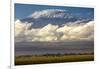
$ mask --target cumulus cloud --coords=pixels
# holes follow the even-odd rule
[[[24,23],[19,20],[18,20],[16,21],[15,22],[15,41],[61,41],[76,40],[93,40],[94,38],[94,21],[91,21],[87,23],[81,23],[79,24],[75,23],[73,24],[74,23],[67,24],[67,23],[61,27],[57,25],[55,25],[49,24],[41,28],[34,28],[30,29],[30,28],[32,24],[33,23]]]
[[[56,30],[59,32],[63,32],[64,35],[61,37],[61,40],[74,39],[80,40],[81,39],[90,39],[90,36],[92,36],[93,35],[94,31],[94,23],[95,22],[91,21],[85,24],[78,24],[80,25],[76,24],[77,25],[73,24],[75,25],[68,25],[70,26],[65,25],[65,26],[58,29]],[[91,38],[92,40],[93,37],[91,37]]]

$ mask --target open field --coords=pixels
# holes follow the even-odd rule
[[[56,56],[52,55],[44,56],[46,55],[34,56],[35,55],[31,56],[33,55],[29,56],[19,56],[15,57],[15,65],[23,65],[36,64],[40,64],[51,63],[55,63],[68,62],[72,62],[85,61],[93,61],[94,59],[94,55],[90,54],[84,54],[86,55],[82,54],[84,55],[80,54],[78,55],[64,55]]]

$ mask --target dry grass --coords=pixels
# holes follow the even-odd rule
[[[71,62],[84,61],[93,61],[94,59],[94,55],[91,55],[88,54],[84,55],[68,55],[54,56],[51,55],[47,56],[21,56],[15,57],[15,65],[23,65],[36,64],[41,64],[50,63],[54,63],[67,62]]]

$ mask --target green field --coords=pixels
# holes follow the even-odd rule
[[[94,55],[88,54],[84,55],[66,55],[56,56],[52,55],[54,56],[50,55],[48,56],[43,55],[37,56],[31,55],[33,56],[19,56],[15,57],[15,65],[23,65],[36,64],[40,64],[51,63],[55,63],[68,62],[72,62],[85,61],[93,61],[94,59]]]

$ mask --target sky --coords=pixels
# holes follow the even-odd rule
[[[94,38],[94,9],[92,8],[75,7],[60,6],[56,6],[40,5],[36,5],[32,4],[34,5],[24,4],[15,4],[15,40],[16,42],[31,41],[29,42],[38,41],[66,41],[79,40],[77,41],[84,40],[92,40],[93,42]]]
[[[78,15],[77,14],[82,16],[83,17],[88,17],[89,18],[91,14],[93,17],[94,13],[94,9],[92,8],[76,7],[62,6],[56,6],[42,5],[28,4],[17,4],[16,2],[15,7],[15,19],[22,19],[29,16],[30,15],[34,12],[37,11],[39,11],[47,9],[59,9],[66,10],[66,12],[70,12],[70,13],[74,14]]]

